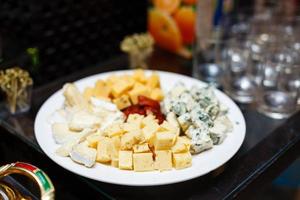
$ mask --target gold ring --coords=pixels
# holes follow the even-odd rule
[[[55,192],[54,186],[48,176],[40,169],[30,164],[22,162],[15,162],[17,163],[13,163],[5,165],[0,167],[0,178],[3,177],[7,176],[11,174],[20,174],[28,177],[36,182],[40,189],[41,197],[42,200],[54,200]]]

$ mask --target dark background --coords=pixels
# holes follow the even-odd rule
[[[2,39],[3,58],[6,63],[12,60],[18,60],[16,64],[19,62],[24,65],[24,58],[18,58],[21,54],[22,56],[28,47],[38,47],[40,54],[40,64],[37,71],[32,71],[30,62],[26,62],[25,66],[21,66],[30,70],[34,77],[35,85],[39,85],[86,67],[108,59],[121,53],[119,49],[119,43],[123,38],[126,35],[138,32],[144,32],[146,28],[147,1],[139,0],[122,1],[114,0],[53,0],[49,1],[31,0],[0,0],[0,35]]]
[[[120,54],[119,44],[125,35],[142,32],[146,31],[147,23],[147,0],[132,0],[128,1],[116,0],[53,0],[49,1],[33,0],[0,0],[0,46],[2,42],[2,55],[3,61],[0,65],[0,68],[11,67],[14,65],[19,65],[23,68],[29,70],[34,79],[35,86],[41,85],[78,70],[88,67],[94,66],[98,63],[112,58]],[[40,61],[38,66],[31,66],[30,58],[26,57],[26,49],[30,47],[34,47],[38,48],[39,52]],[[242,9],[252,9],[253,1],[247,1],[235,0],[235,7],[234,11],[238,11]],[[124,62],[124,66],[128,65]]]

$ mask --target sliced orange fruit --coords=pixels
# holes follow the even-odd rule
[[[154,7],[155,7],[170,14],[171,14],[177,10],[180,4],[180,0],[153,0]]]
[[[158,9],[153,8],[149,10],[148,17],[148,29],[149,31],[153,37],[157,45],[165,49],[175,52],[182,48],[182,41],[179,29],[176,24],[173,18],[168,14]]]
[[[182,37],[183,43],[186,44],[191,44],[194,42],[195,38],[195,28],[196,18],[196,14],[192,6],[183,6],[174,14],[174,18],[180,30]]]

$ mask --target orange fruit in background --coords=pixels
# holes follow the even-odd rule
[[[178,9],[174,15],[174,18],[180,30],[182,37],[183,43],[186,44],[191,44],[194,42],[195,36],[195,28],[196,18],[196,14],[192,6],[184,6],[179,9]]]
[[[196,0],[183,0],[183,1],[185,4],[194,5],[196,4]]]
[[[181,37],[180,32],[173,18],[168,14],[158,9],[153,8],[149,10],[148,17],[148,29],[151,34],[153,37],[157,45],[161,47],[169,50],[175,52],[182,48],[182,41]]]
[[[175,11],[176,11],[180,4],[180,0],[153,0],[154,7],[155,7],[161,10],[171,14]]]

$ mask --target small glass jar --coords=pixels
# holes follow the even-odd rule
[[[6,105],[10,113],[15,114],[27,112],[30,109],[31,105],[32,86],[31,84],[23,89],[19,90],[18,92],[12,93],[6,93]]]

